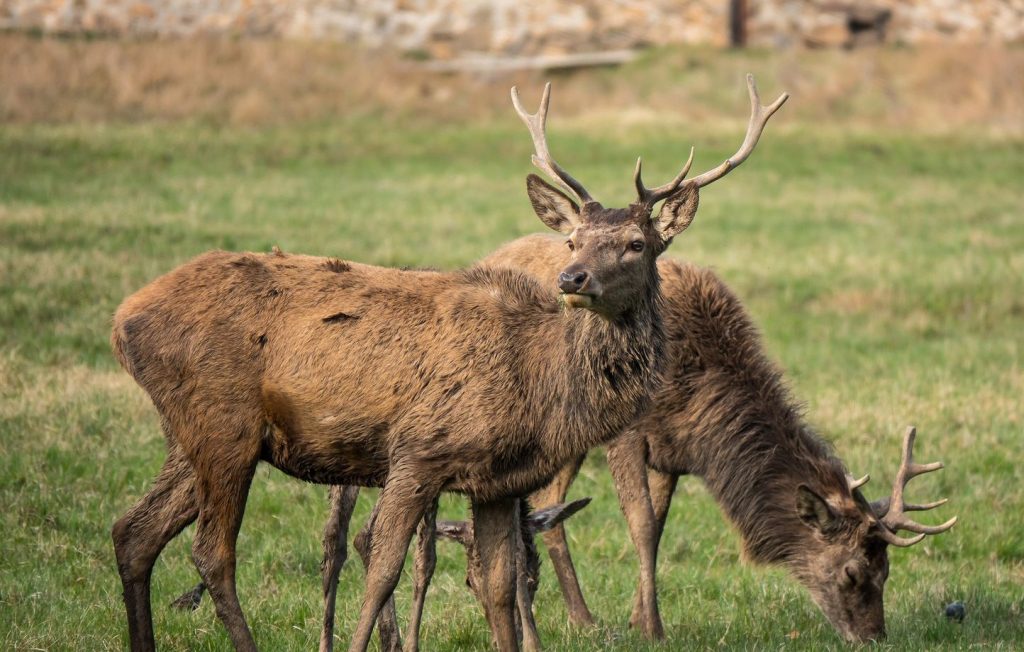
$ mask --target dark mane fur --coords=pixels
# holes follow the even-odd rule
[[[794,541],[791,528],[801,525],[792,506],[798,482],[825,496],[846,489],[845,467],[834,455],[831,446],[808,427],[798,403],[790,394],[779,368],[764,355],[760,334],[737,298],[711,271],[670,261],[659,265],[665,287],[664,310],[670,360],[669,367],[674,372],[656,398],[654,407],[641,424],[641,431],[674,430],[677,449],[680,432],[685,433],[683,450],[671,453],[677,460],[682,454],[687,471],[702,478],[742,536],[748,557],[760,563],[784,563],[792,557]],[[656,444],[658,436],[648,437]],[[657,453],[651,462],[657,465]]]

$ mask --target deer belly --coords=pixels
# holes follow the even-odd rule
[[[266,418],[263,448],[263,459],[284,472],[307,481],[328,484],[349,484],[365,486],[378,486],[383,483],[388,471],[387,438],[389,424],[366,415],[350,414],[338,416],[336,412],[306,412],[284,393],[265,387],[263,394]]]

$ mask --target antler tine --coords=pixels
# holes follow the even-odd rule
[[[638,202],[651,206],[665,198],[678,188],[685,178],[689,171],[692,165],[694,156],[694,149],[691,145],[689,156],[682,169],[672,181],[661,186],[651,189],[646,188],[643,183],[641,177],[642,159],[638,157],[634,174],[634,181],[638,195]]]
[[[532,157],[533,164],[577,197],[581,203],[594,201],[580,182],[576,180],[557,164],[548,151],[545,130],[546,118],[550,100],[551,83],[549,81],[545,86],[540,105],[536,114],[530,114],[525,111],[520,100],[517,87],[513,86],[511,90],[511,96],[514,108],[519,116],[528,128],[535,148],[535,153]]]
[[[891,502],[891,498],[887,496],[870,503],[873,511],[878,518],[882,518],[888,513]],[[947,503],[948,499],[944,498],[933,502],[922,504],[904,504],[904,511],[925,511],[933,509]]]
[[[916,428],[911,426],[905,431],[901,463],[894,482],[891,496],[872,503],[873,508],[882,525],[882,538],[891,544],[904,547],[916,544],[927,535],[939,534],[952,528],[958,520],[956,516],[937,526],[926,526],[911,520],[904,514],[909,511],[923,511],[932,509],[946,503],[946,499],[923,504],[905,504],[903,497],[904,491],[907,483],[916,476],[943,468],[943,463],[916,464],[913,460],[913,447],[916,437]],[[905,539],[899,537],[894,533],[900,529],[915,532],[918,536]]]
[[[933,502],[922,504],[904,504],[904,511],[925,511],[933,509],[947,503],[948,499],[944,498]]]
[[[865,474],[864,476],[858,479],[854,479],[853,477],[848,475],[847,477],[849,488],[851,492],[867,484],[870,479],[870,474]]]
[[[922,533],[912,537],[906,538],[900,537],[891,531],[883,527],[881,530],[881,538],[889,544],[899,547],[909,547],[918,543],[924,539],[926,535]]]
[[[761,105],[759,95],[753,75],[748,73],[746,78],[751,105],[751,114],[745,137],[740,147],[735,154],[713,169],[689,180],[687,183],[702,187],[720,179],[747,159],[755,147],[767,122],[772,116],[786,101],[789,97],[788,93],[782,93],[776,101],[766,107]]]

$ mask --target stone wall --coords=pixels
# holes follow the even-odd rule
[[[909,44],[920,44],[941,42],[978,43],[1024,43],[1024,0],[872,0],[867,2],[848,0],[747,0],[750,8],[749,27],[751,42],[764,45],[783,46],[794,44],[814,46],[847,46],[856,44],[857,36],[849,23],[860,15],[883,12],[889,15],[884,28],[885,41]]]
[[[94,33],[121,36],[185,37],[195,35],[222,35],[340,40],[375,47],[391,47],[424,58],[445,59],[472,53],[512,55],[561,54],[642,47],[650,44],[687,43],[728,44],[730,0],[293,0],[285,3],[278,0],[0,0],[0,29],[41,31],[45,33]],[[847,46],[857,44],[850,23],[850,8],[876,7],[888,11],[884,40],[911,43],[939,41],[1024,42],[1024,0],[747,0],[749,43],[757,45]]]

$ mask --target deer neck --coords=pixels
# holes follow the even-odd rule
[[[700,476],[742,538],[746,556],[755,563],[786,564],[799,559],[801,535],[806,528],[796,513],[797,486],[807,484],[819,492],[821,486],[833,486],[838,482],[845,482],[843,466],[832,454],[829,446],[804,425],[795,410],[786,405],[781,414],[769,414],[763,411],[740,409],[739,419],[731,419],[724,423],[706,425],[719,428],[713,439],[698,437],[696,441],[715,441],[715,449],[695,453],[691,473]]]
[[[661,300],[659,282],[656,274],[633,305],[616,317],[609,318],[584,309],[570,309],[563,312],[561,345],[562,351],[550,359],[559,361],[550,370],[552,380],[549,386],[559,389],[553,407],[560,418],[550,419],[553,426],[547,433],[547,449],[568,460],[615,437],[646,409],[658,380],[658,366],[663,357],[664,337],[659,307]]]

